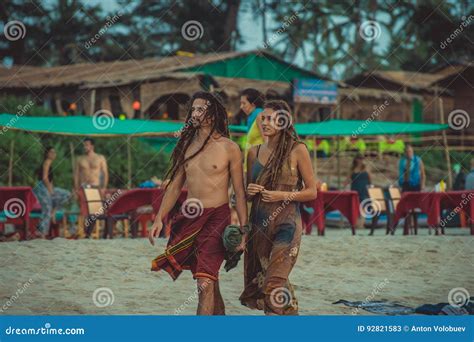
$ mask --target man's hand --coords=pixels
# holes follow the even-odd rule
[[[244,251],[246,246],[248,234],[246,232],[242,237],[242,241],[240,245],[236,247],[235,251],[237,252]]]
[[[160,233],[163,228],[163,224],[160,218],[156,221],[155,221],[149,233],[149,237],[148,237],[151,244],[152,245],[154,246],[155,244],[155,240],[154,242],[155,237],[159,236]]]
[[[253,196],[257,194],[258,193],[262,192],[264,189],[264,187],[258,184],[253,183],[249,183],[247,189],[247,193],[249,196]]]
[[[286,193],[282,191],[277,191],[263,190],[261,193],[263,202],[275,202],[282,201],[286,199]]]

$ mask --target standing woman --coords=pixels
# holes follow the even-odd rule
[[[53,173],[52,164],[56,157],[56,153],[54,147],[47,147],[44,154],[43,161],[37,172],[38,176],[38,181],[34,189],[33,188],[34,193],[41,205],[41,219],[38,228],[41,237],[45,238],[48,234],[51,220],[52,218],[54,222],[55,214],[55,210],[61,207],[71,199],[71,194],[69,191],[53,186]]]
[[[350,182],[351,190],[358,192],[359,202],[361,203],[369,198],[368,190],[367,188],[371,183],[371,175],[364,161],[364,157],[362,154],[358,154],[354,157],[351,168],[351,172],[348,178],[344,184],[345,187]],[[362,228],[365,221],[364,215],[360,215],[357,224],[357,228]]]
[[[262,310],[269,315],[298,315],[298,304],[288,277],[298,257],[302,231],[301,219],[299,209],[300,203],[315,199],[317,194],[316,185],[309,153],[305,145],[301,143],[293,126],[289,107],[286,102],[279,100],[266,102],[262,114],[262,133],[268,138],[267,142],[251,148],[248,155],[247,192],[248,199],[251,203],[250,222],[251,227],[245,257],[245,287],[240,299],[242,304],[250,308]]]

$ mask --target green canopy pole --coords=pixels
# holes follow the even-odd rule
[[[74,147],[72,142],[69,142],[70,153],[71,155],[71,160],[73,173],[74,175],[75,163],[75,158],[74,151]]]
[[[339,146],[340,142],[340,138],[338,135],[337,137],[336,151],[337,155],[337,188],[340,189],[341,180],[340,167],[340,148]]]
[[[445,156],[448,170],[448,189],[452,189],[452,173],[450,157],[450,153],[448,143],[447,141],[446,130],[442,130],[443,143],[445,152]],[[440,97],[438,97],[438,102],[440,118],[440,123],[444,125],[444,112],[443,99]]]
[[[340,145],[340,138],[341,137],[337,136],[337,188],[340,189],[341,183],[340,164],[340,148],[339,143]],[[338,95],[336,99],[337,101],[336,117],[338,120],[341,119],[341,98],[339,94]]]
[[[13,172],[13,167],[14,149],[14,144],[15,140],[14,139],[11,141],[10,148],[10,156],[9,161],[8,178],[8,182],[9,186],[12,186]]]
[[[131,152],[130,139],[127,139],[127,155],[128,173],[128,177],[127,188],[130,189],[131,187],[132,168],[131,161]]]
[[[314,135],[313,138],[313,166],[316,179],[318,175],[317,168],[317,154],[316,139]]]

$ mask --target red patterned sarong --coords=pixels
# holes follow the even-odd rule
[[[194,278],[208,278],[217,281],[220,268],[225,256],[225,249],[222,240],[222,236],[226,226],[230,224],[230,212],[229,205],[226,203],[219,207],[213,208],[205,208],[200,216],[193,218],[186,217],[181,213],[175,217],[171,230],[171,234],[165,252],[157,257],[152,262],[152,271],[158,271],[162,269],[169,273],[173,280],[177,279],[183,270],[191,270]]]

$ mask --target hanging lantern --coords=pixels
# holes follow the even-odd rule
[[[76,111],[77,109],[77,104],[74,102],[73,102],[69,105],[69,109],[73,111]]]
[[[126,120],[127,116],[126,118],[126,114],[123,113],[119,115],[119,120]]]
[[[133,109],[136,110],[140,110],[141,106],[140,102],[138,101],[134,101],[132,105]]]
[[[169,116],[167,112],[163,113],[163,119],[168,119]]]

